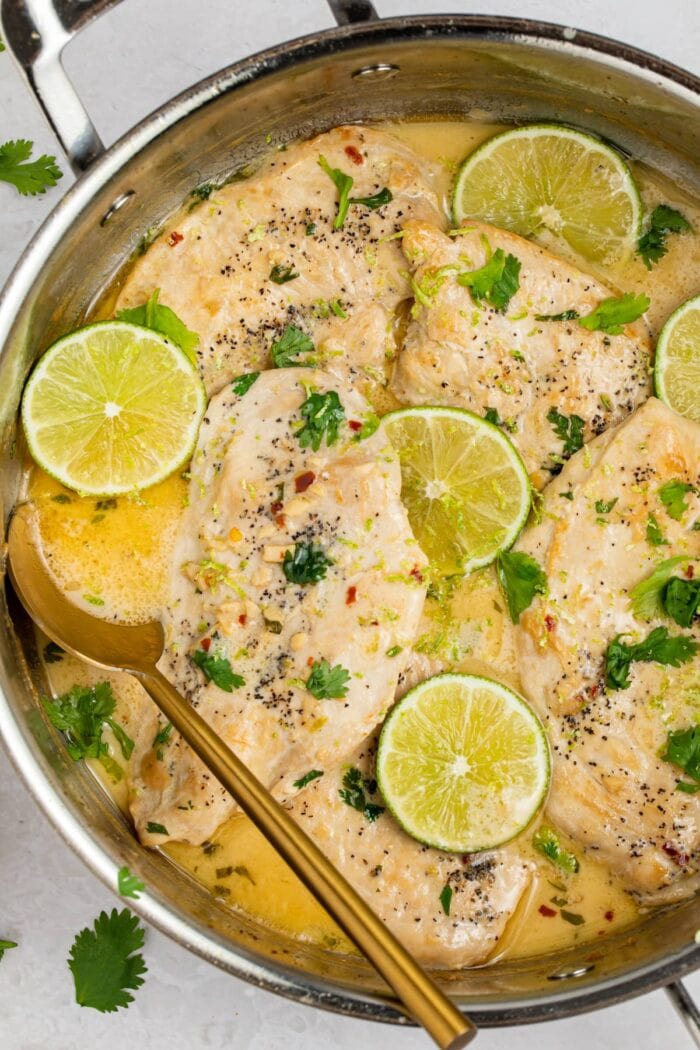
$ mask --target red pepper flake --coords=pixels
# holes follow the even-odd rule
[[[669,842],[664,842],[661,849],[680,867],[686,867],[688,864],[690,859],[688,854],[679,850],[675,845]]]
[[[280,501],[274,501],[271,505],[271,510],[273,514],[278,514],[282,509],[284,504]]]
[[[180,242],[184,239],[184,235],[176,231],[172,231],[168,237],[167,242],[170,247],[174,247]]]
[[[545,626],[548,632],[552,632],[555,628],[556,625],[555,620],[551,615],[547,614],[544,619]]]
[[[307,659],[307,666],[311,667],[315,664],[315,660],[313,656],[309,656]]]
[[[211,639],[207,637],[202,640],[200,644],[202,650],[208,652],[210,648],[211,644]]]
[[[284,528],[286,525],[286,518],[284,514],[277,514],[275,518],[276,525],[280,528]]]
[[[588,689],[588,694],[590,698],[595,698],[599,692],[600,686],[597,684],[592,684]]]
[[[311,471],[307,471],[295,477],[295,490],[297,493],[301,493],[307,490],[314,482],[316,477],[315,473]]]
[[[238,620],[239,624],[243,626],[247,623],[247,615],[245,614],[241,614],[238,618]]]
[[[345,147],[345,152],[348,157],[355,165],[363,165],[363,157],[359,150],[353,145],[349,145]]]
[[[608,922],[612,922],[614,917],[614,912],[611,910],[609,910],[604,913],[604,917]]]
[[[423,575],[418,566],[414,566],[411,570],[409,575],[414,578],[419,582],[423,583]]]
[[[685,573],[687,578],[689,579],[693,579],[694,577],[694,566],[692,565],[688,565]]]
[[[362,428],[362,422],[355,420],[348,421],[348,425],[351,430],[355,432],[359,432]]]
[[[538,910],[541,915],[545,917],[554,917],[557,913],[556,909],[551,908],[545,904],[541,904]]]
[[[357,596],[357,590],[356,586],[351,586],[347,588],[345,604],[349,606],[355,603]]]

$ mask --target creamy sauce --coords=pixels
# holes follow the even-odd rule
[[[186,481],[177,475],[134,499],[101,500],[82,499],[33,466],[29,467],[26,494],[38,507],[42,543],[52,569],[65,592],[96,614],[134,622],[157,616],[164,602],[175,533],[186,497]],[[294,936],[342,951],[354,950],[339,930],[247,819],[239,814],[224,824],[204,847],[174,842],[163,848],[169,858],[210,890],[216,898]],[[539,954],[597,939],[634,922],[639,909],[616,877],[573,843],[566,843],[581,859],[580,873],[567,876],[532,850],[529,832],[522,837],[523,849],[539,865],[530,892],[525,895],[498,948],[497,958]],[[492,569],[482,570],[428,603],[426,627],[415,646],[422,655],[447,661],[455,670],[489,673],[517,689],[521,686],[514,668],[512,627],[504,611]],[[669,254],[649,273],[637,258],[616,269],[596,274],[614,288],[651,294],[649,316],[653,335],[679,303],[697,292],[697,274],[700,269],[700,237],[688,235],[669,238]],[[500,130],[497,126],[438,122],[385,126],[435,165],[435,187],[447,207],[450,184],[459,161],[480,142]],[[118,699],[117,715],[126,728],[140,701],[140,686],[126,674],[103,674],[67,656],[46,667],[56,695],[76,683],[89,684],[108,678]],[[635,172],[647,211],[661,201],[677,207],[700,230],[700,205],[657,174],[636,166]],[[114,786],[98,764],[91,764],[121,809],[128,810],[124,782]],[[379,412],[396,407],[394,399],[382,391],[369,391]],[[110,317],[114,295],[107,292],[93,316]],[[567,921],[561,913],[580,917]]]

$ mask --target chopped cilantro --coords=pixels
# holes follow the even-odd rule
[[[666,585],[675,567],[688,559],[682,555],[665,560],[659,563],[650,576],[641,581],[630,591],[630,603],[632,611],[637,618],[644,620],[650,620],[663,617],[665,610],[663,596]]]
[[[579,318],[579,325],[591,331],[599,330],[612,335],[617,335],[622,333],[625,324],[633,322],[643,315],[650,305],[650,300],[647,295],[641,294],[636,296],[631,293],[626,293],[620,297],[612,297],[605,299],[590,313]]]
[[[232,380],[232,389],[237,396],[244,396],[260,376],[260,372],[251,372],[239,375]]]
[[[123,896],[134,899],[139,899],[140,894],[145,888],[144,883],[136,876],[130,873],[128,867],[124,866],[118,870],[118,893]]]
[[[2,960],[5,951],[14,948],[18,946],[17,942],[12,941],[5,939],[0,939],[0,960]]]
[[[501,426],[503,422],[500,418],[497,410],[492,407],[487,407],[484,413],[484,419],[495,426]]]
[[[536,320],[541,321],[567,321],[579,319],[580,316],[577,310],[573,309],[569,309],[557,314],[535,314]]]
[[[344,698],[348,691],[347,683],[350,679],[350,673],[341,665],[336,665],[332,667],[326,659],[322,657],[321,661],[314,661],[308,678],[305,683],[306,687],[316,699],[337,699]]]
[[[157,332],[177,345],[194,365],[198,362],[195,351],[200,341],[199,336],[188,329],[182,320],[169,307],[162,305],[158,302],[160,291],[157,287],[145,304],[131,309],[122,310],[117,313],[117,320],[145,327]]]
[[[404,649],[398,645],[394,645],[387,650],[385,655],[390,658],[393,658],[400,654]]]
[[[302,448],[310,447],[315,451],[319,450],[324,439],[329,447],[338,440],[338,428],[345,419],[345,411],[337,393],[333,390],[323,394],[313,393],[303,402],[300,408],[303,424],[297,431],[297,437]]]
[[[672,479],[659,488],[658,493],[660,499],[670,517],[679,522],[688,508],[685,498],[686,494],[691,493],[695,493],[699,490],[693,485],[682,481],[678,479]]]
[[[357,767],[350,767],[345,772],[342,782],[343,786],[339,791],[340,798],[346,804],[364,815],[368,822],[372,823],[385,811],[385,807],[372,803],[368,801],[365,792],[370,796],[376,793],[377,788],[376,781],[364,778]]]
[[[6,141],[0,147],[0,179],[15,186],[20,194],[32,196],[44,193],[47,188],[55,186],[62,174],[54,156],[43,155],[33,161],[29,160],[33,147],[33,142],[25,139]]]
[[[668,249],[666,242],[668,233],[679,233],[688,231],[692,229],[691,225],[685,217],[677,210],[667,205],[662,204],[655,207],[650,216],[648,228],[638,241],[637,252],[641,257],[647,269],[651,270],[654,264],[658,262],[666,253]]]
[[[299,366],[298,354],[305,353],[315,350],[315,346],[312,339],[301,329],[293,325],[287,325],[279,338],[272,343],[270,350],[274,366],[278,368]]]
[[[233,672],[230,661],[226,658],[214,655],[200,649],[191,654],[191,659],[202,671],[207,679],[224,691],[229,692],[244,685],[246,680],[240,675]]]
[[[553,407],[548,410],[546,418],[553,428],[557,437],[563,442],[563,446],[561,456],[552,456],[555,465],[548,468],[552,474],[560,473],[563,464],[562,460],[566,460],[583,447],[584,441],[583,437],[585,422],[580,416],[573,414],[569,417],[560,413]]]
[[[316,222],[311,222],[306,224],[305,231],[305,236],[312,236],[316,231]]]
[[[293,786],[298,789],[301,789],[307,786],[308,784],[324,775],[323,771],[314,769],[308,772],[301,778],[293,782]]]
[[[680,768],[694,783],[679,781],[676,788],[690,795],[700,790],[700,725],[696,725],[684,730],[669,731],[665,750],[662,759]]]
[[[601,499],[595,502],[595,509],[598,514],[606,514],[610,513],[618,501],[619,497],[616,497],[611,500],[606,501]]]
[[[512,297],[519,288],[520,261],[511,254],[506,255],[500,247],[491,256],[485,265],[473,271],[459,273],[456,279],[458,284],[468,287],[475,302],[485,301],[499,312],[505,311]]]
[[[76,937],[71,948],[68,962],[75,984],[76,1001],[79,1005],[93,1008],[101,1012],[114,1012],[120,1007],[126,1008],[134,1000],[129,990],[137,990],[144,982],[143,974],[147,971],[142,955],[138,951],[144,945],[144,930],[139,924],[139,919],[126,908],[119,912],[114,908],[109,916],[103,910],[95,921],[92,929],[85,927]]]
[[[570,924],[576,926],[581,925],[585,923],[585,919],[582,915],[565,910],[562,908],[560,911],[561,918]]]
[[[521,615],[531,604],[536,594],[546,594],[548,587],[547,577],[535,559],[523,552],[502,551],[497,555],[496,568],[499,585],[506,601],[512,622],[518,624]]]
[[[384,205],[392,201],[393,196],[388,187],[384,187],[373,196],[363,197],[350,197],[349,204],[362,205],[372,210],[375,210]]]
[[[558,495],[562,498],[564,498],[570,501],[574,501],[574,495],[573,490],[570,489],[566,491],[561,491]]]
[[[350,199],[349,195],[354,181],[352,177],[344,173],[339,168],[332,168],[329,163],[322,154],[318,159],[318,164],[334,183],[338,191],[337,213],[333,222],[333,228],[338,229],[342,228],[350,205]]]
[[[312,543],[300,541],[296,543],[293,552],[286,551],[282,565],[283,572],[289,582],[301,585],[318,582],[325,578],[328,567],[334,563],[330,560],[321,547],[315,547]]]
[[[123,768],[110,756],[108,744],[102,739],[103,726],[107,725],[112,730],[125,759],[129,759],[135,744],[112,716],[116,707],[116,701],[109,682],[101,682],[92,687],[74,686],[66,693],[56,699],[42,698],[43,705],[52,724],[64,734],[69,753],[74,760],[93,758],[98,760],[113,779],[118,782],[123,776]]]
[[[273,282],[280,285],[287,283],[299,277],[299,273],[294,271],[293,266],[284,267],[279,264],[274,264],[269,275],[269,279]]]
[[[700,579],[689,580],[673,576],[664,587],[662,598],[664,609],[668,616],[680,626],[689,628],[700,611]]]
[[[575,855],[561,846],[558,835],[549,827],[543,824],[535,833],[532,840],[534,847],[555,865],[566,872],[573,874],[579,872],[579,862]]]
[[[450,910],[453,893],[452,887],[448,884],[446,884],[441,891],[439,897],[439,901],[443,911],[446,916],[450,916]]]
[[[168,742],[170,736],[174,726],[170,723],[167,723],[158,731],[154,737],[152,744],[153,749],[155,749],[157,760],[162,761],[165,746]]]
[[[609,643],[605,655],[605,665],[606,687],[613,690],[628,688],[630,684],[629,673],[632,662],[654,662],[664,665],[678,667],[692,660],[700,646],[692,637],[683,635],[670,636],[666,627],[656,627],[642,642],[630,644],[620,641],[625,635],[618,635]]]
[[[377,430],[381,422],[380,418],[375,413],[369,413],[364,417],[360,429],[353,434],[353,441],[357,442],[365,440],[373,435]]]
[[[665,538],[655,516],[651,513],[648,514],[646,529],[646,539],[649,544],[653,546],[669,546],[668,542]]]
[[[169,833],[166,827],[160,823],[152,822],[148,822],[146,826],[146,831],[151,834],[159,834],[168,836]]]

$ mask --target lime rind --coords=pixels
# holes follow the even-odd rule
[[[515,446],[498,427],[466,409],[437,406],[424,406],[393,411],[384,417],[383,424],[401,463],[402,475],[402,496],[415,536],[429,560],[432,570],[441,575],[467,574],[491,563],[500,551],[511,547],[527,521],[531,505],[531,487],[526,468]],[[413,420],[413,426],[405,427],[403,422]]]
[[[629,166],[619,152],[591,134],[558,124],[534,124],[502,132],[478,146],[464,161],[458,172],[452,195],[452,210],[457,225],[469,219],[478,219],[539,241],[549,248],[562,243],[576,255],[592,262],[610,265],[624,261],[634,252],[641,229],[643,208],[639,191]],[[541,146],[544,139],[551,140],[548,151]]]
[[[207,399],[199,374],[179,347],[150,329],[124,322],[104,321],[85,326],[55,342],[36,364],[26,385],[21,406],[22,423],[31,455],[44,471],[81,495],[114,496],[151,487],[184,465],[192,454]]]
[[[475,675],[443,674],[429,679],[415,687],[391,710],[381,731],[375,773],[385,803],[399,825],[411,837],[432,848],[448,852],[476,853],[502,846],[525,831],[546,800],[551,774],[551,759],[545,731],[537,716],[520,696],[494,680]]]
[[[700,294],[682,303],[670,316],[663,326],[657,342],[654,369],[654,386],[656,395],[669,407],[684,417],[700,423]]]

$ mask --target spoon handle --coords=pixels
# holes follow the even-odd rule
[[[167,679],[155,668],[149,673],[134,672],[162,712],[296,874],[381,975],[411,1016],[426,1029],[441,1050],[460,1050],[471,1042],[477,1030],[470,1020],[464,1016],[403,947],[372,910],[300,827],[198,713],[180,695]]]

